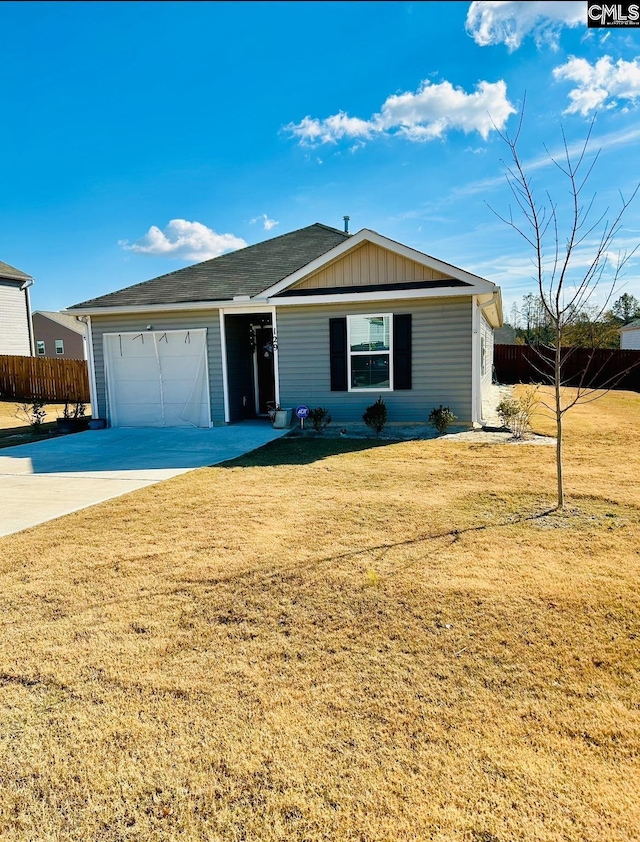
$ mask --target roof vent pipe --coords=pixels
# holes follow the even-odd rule
[[[349,235],[349,226],[350,216],[346,215],[343,217],[344,223],[344,232]]]

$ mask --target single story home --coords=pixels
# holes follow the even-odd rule
[[[637,319],[624,326],[619,329],[620,335],[620,347],[624,350],[640,350],[640,319]]]
[[[361,421],[363,410],[380,396],[386,401],[389,422],[425,423],[430,411],[441,404],[449,406],[462,423],[482,422],[482,398],[491,381],[494,330],[502,325],[501,289],[489,281],[364,228],[355,235],[318,223],[70,307],[65,312],[81,317],[87,324],[91,398],[94,414],[107,418],[111,426],[211,426],[266,415],[268,405],[326,407],[336,422]]]
[[[33,278],[29,275],[4,262],[0,261],[0,354],[16,356],[31,356],[34,351],[31,327],[31,314],[29,289],[33,283]]]
[[[36,356],[83,360],[87,360],[86,341],[86,325],[73,316],[64,313],[51,311],[34,311],[32,319]]]

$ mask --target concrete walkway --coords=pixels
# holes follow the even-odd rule
[[[284,434],[288,430],[274,430],[268,422],[257,421],[210,429],[174,428],[166,429],[144,428],[126,428],[89,431],[0,450],[0,536],[8,535],[83,508],[201,467],[217,464],[255,449]]]

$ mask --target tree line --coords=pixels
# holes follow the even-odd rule
[[[624,292],[608,310],[586,303],[567,318],[562,328],[562,347],[613,348],[620,348],[620,339],[619,328],[640,318],[640,301],[633,295]],[[524,296],[520,306],[514,301],[510,311],[508,324],[514,329],[516,344],[541,345],[554,345],[556,329],[540,295],[530,293]]]

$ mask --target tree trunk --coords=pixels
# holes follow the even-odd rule
[[[555,390],[556,430],[556,461],[557,483],[557,510],[563,510],[565,505],[564,493],[563,472],[562,455],[563,419],[561,395],[561,337],[558,330],[556,337],[554,382]]]

